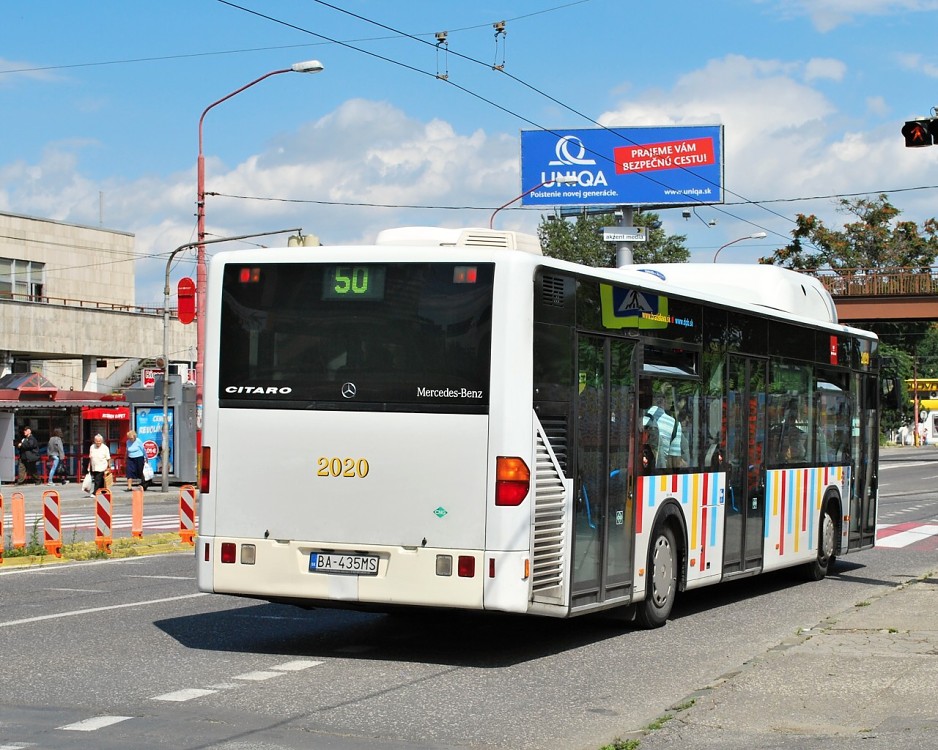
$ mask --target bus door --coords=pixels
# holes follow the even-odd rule
[[[727,466],[723,574],[760,571],[763,563],[763,535],[765,512],[765,481],[764,458],[766,434],[766,401],[767,361],[751,357],[730,355],[728,361],[726,458]]]
[[[854,373],[852,385],[857,399],[857,410],[850,428],[851,434],[852,484],[850,510],[850,532],[848,538],[848,549],[853,550],[872,546],[875,538],[878,455],[878,436],[876,379],[873,375]]]
[[[622,340],[580,335],[577,349],[579,377],[576,416],[576,496],[574,524],[571,607],[628,597],[632,578],[634,515],[630,462],[635,398],[633,360],[634,343]]]

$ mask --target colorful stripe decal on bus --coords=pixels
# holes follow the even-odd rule
[[[843,499],[848,497],[850,467],[836,466],[833,467],[771,470],[767,472],[766,487],[767,506],[764,521],[764,536],[767,543],[771,537],[776,536],[776,549],[778,556],[783,556],[787,550],[796,553],[802,552],[815,547],[815,530],[825,491],[832,486],[837,487]]]
[[[687,527],[689,545],[694,549],[717,546],[718,536],[718,507],[723,505],[725,496],[720,473],[665,475],[638,478],[636,484],[636,533],[645,533],[644,522],[646,510],[650,518],[654,519],[654,509],[669,497],[676,499],[682,506]],[[701,566],[705,566],[705,553],[701,553]]]

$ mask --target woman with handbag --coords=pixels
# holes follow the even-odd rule
[[[126,474],[127,486],[125,491],[132,491],[134,480],[138,480],[141,486],[144,490],[148,489],[150,482],[145,479],[144,466],[146,460],[144,447],[137,434],[134,430],[129,430],[126,435],[126,455],[127,459],[126,468]]]
[[[111,458],[108,446],[104,444],[102,435],[98,434],[94,436],[94,441],[90,448],[89,453],[88,470],[91,474],[93,479],[93,487],[91,493],[87,496],[92,497],[100,489],[105,488],[105,472],[109,470]]]

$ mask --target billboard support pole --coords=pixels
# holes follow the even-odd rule
[[[616,267],[619,268],[626,266],[634,265],[633,246],[633,242],[629,241],[618,241],[616,244]],[[633,227],[633,210],[632,206],[621,205],[617,210],[618,222],[618,227]]]

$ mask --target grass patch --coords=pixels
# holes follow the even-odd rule
[[[62,545],[62,557],[58,558],[48,552],[40,541],[35,528],[33,535],[26,547],[18,549],[7,549],[3,556],[5,563],[16,565],[40,565],[60,562],[135,557],[152,554],[161,554],[175,552],[192,552],[193,546],[182,541],[178,533],[167,533],[151,535],[141,538],[128,537],[113,539],[110,554],[105,550],[99,549],[95,541],[73,541]]]
[[[636,750],[639,746],[639,741],[634,739],[624,740],[616,738],[613,743],[602,746],[599,750]]]

